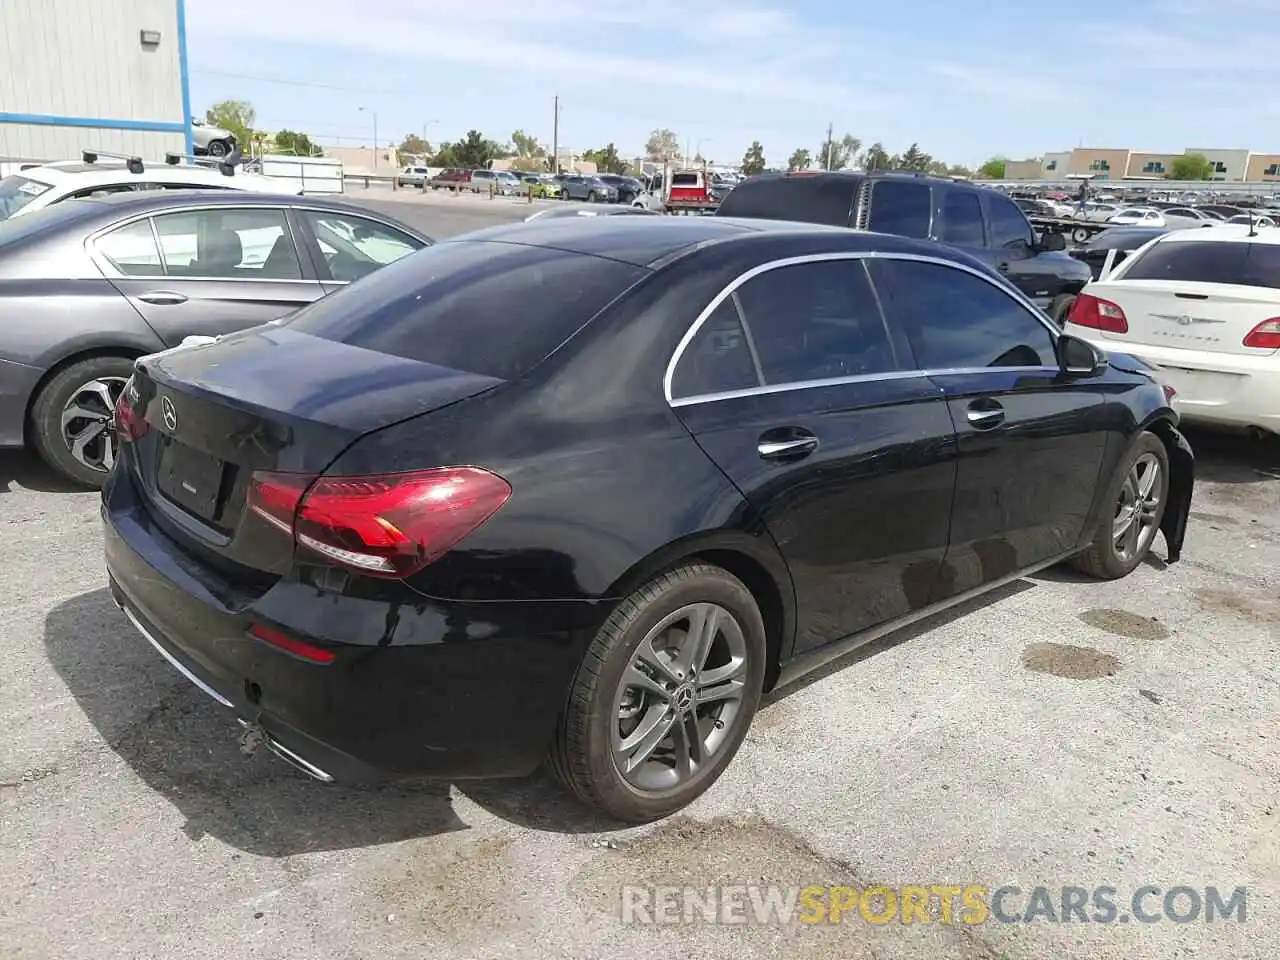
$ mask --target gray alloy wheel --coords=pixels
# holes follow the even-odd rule
[[[559,199],[567,202],[570,198],[569,190],[562,188],[559,194]]]
[[[1135,441],[1131,449],[1118,465],[1103,502],[1109,504],[1098,519],[1091,546],[1073,560],[1074,564],[1085,573],[1104,579],[1117,579],[1126,575],[1145,559],[1160,527],[1166,507],[1170,475],[1169,455],[1161,439],[1152,432],[1144,432]]]
[[[687,783],[728,739],[739,716],[747,673],[748,652],[743,628],[731,612],[715,603],[694,603],[674,611],[649,630],[637,648],[615,694],[612,712],[617,719],[613,732],[613,760],[621,776],[640,791],[661,791]]]
[[[87,382],[77,388],[64,406],[61,415],[62,439],[74,460],[90,471],[106,474],[114,467],[117,441],[112,426],[115,405],[128,379],[123,377],[104,376]]]
[[[133,370],[133,358],[117,355],[97,355],[75,361],[56,371],[40,389],[30,408],[27,435],[30,442],[46,463],[64,477],[81,485],[94,488],[104,485],[114,465],[117,453],[117,438],[113,429],[114,405]]]
[[[585,652],[572,683],[548,760],[552,771],[578,798],[625,822],[648,822],[679,810],[711,786],[728,765],[746,736],[764,685],[768,647],[762,615],[753,594],[737,577],[720,567],[694,559],[652,578],[618,603]]]
[[[223,157],[228,155],[230,151],[229,144],[224,140],[211,140],[207,148],[208,155],[212,157]]]
[[[1134,462],[1121,486],[1112,526],[1112,543],[1118,559],[1125,563],[1142,556],[1149,547],[1158,528],[1157,523],[1162,514],[1164,493],[1167,486],[1162,475],[1163,467],[1155,455],[1149,452],[1143,454]]]

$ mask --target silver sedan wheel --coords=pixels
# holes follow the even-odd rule
[[[747,643],[741,624],[726,608],[712,603],[696,603],[672,612],[647,633],[629,662],[614,698],[612,742],[614,763],[620,774],[634,788],[645,792],[664,791],[685,784],[699,773],[729,739],[740,716],[748,669]]]
[[[1112,537],[1115,553],[1120,560],[1126,563],[1141,555],[1150,545],[1154,538],[1162,495],[1161,464],[1155,454],[1145,453],[1136,460],[1122,485],[1113,521]]]
[[[61,414],[62,437],[74,459],[93,471],[107,473],[115,466],[116,438],[112,426],[115,404],[128,380],[120,377],[102,377],[83,384],[71,396]]]

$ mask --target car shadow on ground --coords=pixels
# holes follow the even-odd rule
[[[63,478],[57,474],[32,453],[22,450],[0,450],[0,495],[12,492],[16,489],[55,493],[83,492],[88,489]]]
[[[129,624],[103,588],[68,600],[55,607],[46,619],[44,639],[50,663],[105,742],[151,788],[175,806],[187,818],[182,830],[193,840],[209,835],[250,854],[273,857],[368,846],[465,830],[467,826],[453,811],[447,784],[414,782],[368,787],[323,785],[311,780],[263,750],[248,758],[239,751],[239,727],[230,713],[199,691],[162,659]]]

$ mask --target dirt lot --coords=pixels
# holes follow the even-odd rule
[[[0,956],[31,958],[279,958],[328,960],[651,956],[1034,960],[1198,957],[1273,960],[1280,952],[1280,449],[1196,434],[1201,474],[1184,561],[1169,568],[1154,560],[1124,581],[1099,585],[1059,568],[884,640],[766,705],[729,773],[684,816],[660,825],[620,832],[567,800],[542,776],[520,783],[413,784],[367,790],[319,786],[267,756],[240,757],[235,722],[157,657],[112,606],[105,588],[96,495],[65,490],[24,456],[0,455],[0,524],[7,555],[0,577],[0,865]],[[621,923],[622,885],[760,884],[849,885],[1116,886],[1122,903],[1139,886],[1248,887],[1247,921],[873,925],[849,915],[841,924],[651,925]]]

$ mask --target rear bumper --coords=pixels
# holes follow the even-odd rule
[[[394,582],[354,597],[285,577],[257,597],[239,593],[150,522],[127,477],[115,475],[104,490],[103,518],[106,561],[112,594],[138,632],[174,667],[246,725],[256,725],[268,736],[267,746],[319,779],[364,783],[405,776],[466,778],[528,775],[545,755],[583,650],[597,621],[595,605],[578,602],[465,603],[398,596],[408,588]],[[251,624],[259,622],[336,651],[336,660],[325,666],[301,660],[247,634]]]
[[[0,359],[0,447],[16,447],[24,445],[25,417],[32,393],[44,371],[24,364]]]
[[[1176,390],[1173,406],[1183,420],[1238,428],[1257,427],[1280,433],[1280,353],[1269,355],[1234,355],[1132,343],[1121,339],[1111,340],[1093,335],[1084,337],[1101,349],[1120,351],[1140,358],[1158,367],[1160,379]],[[1069,327],[1066,332],[1079,335],[1083,328]]]

